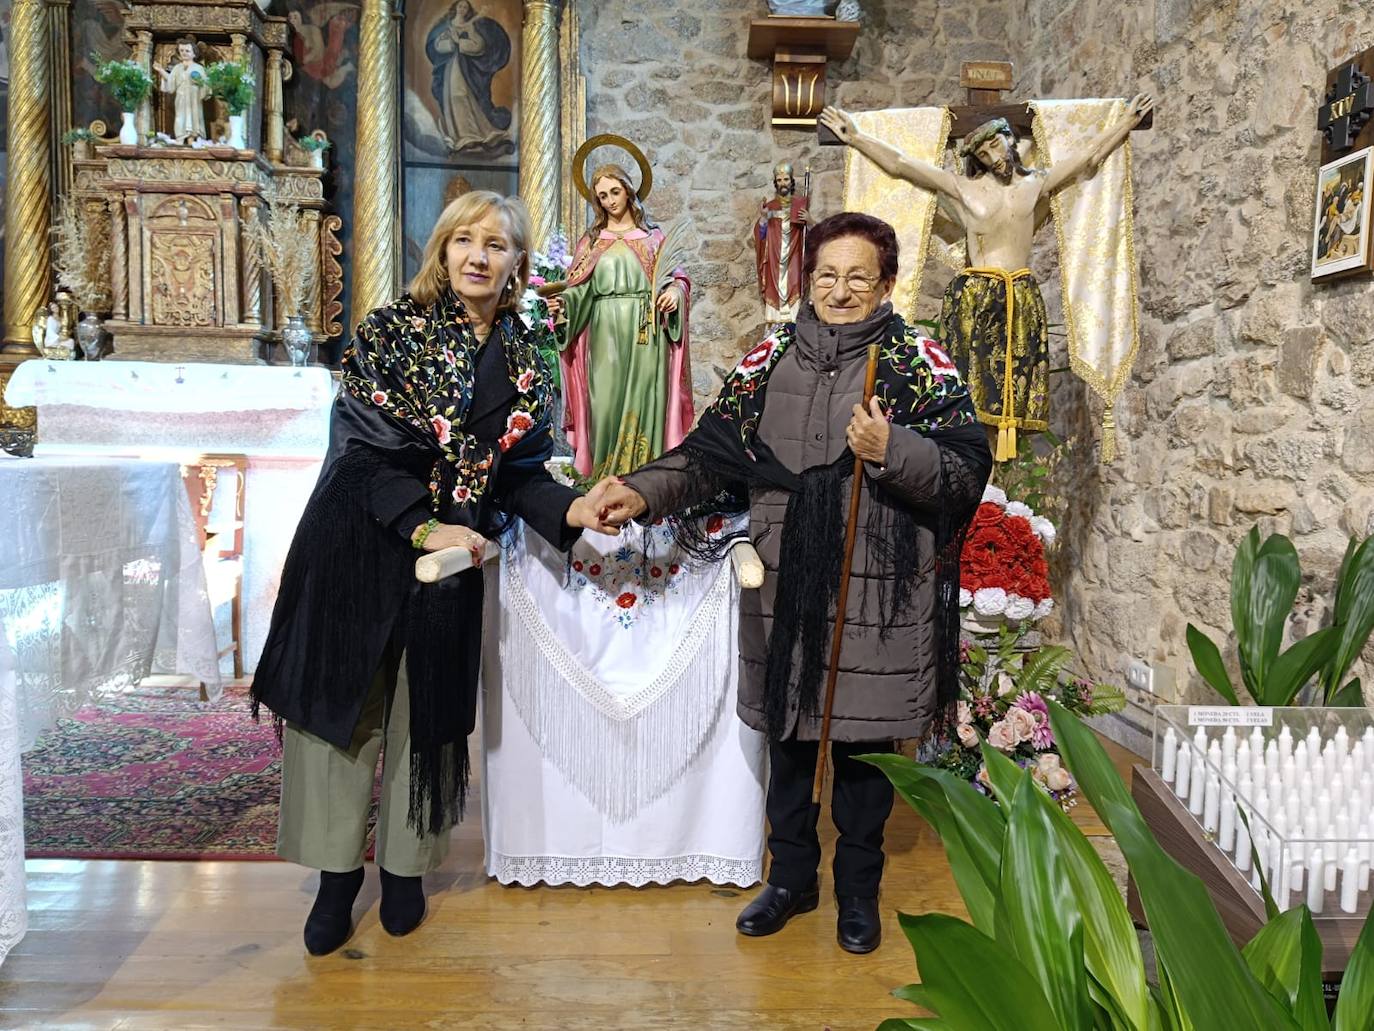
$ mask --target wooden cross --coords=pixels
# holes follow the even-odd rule
[[[1374,112],[1374,80],[1360,72],[1352,60],[1337,71],[1335,81],[1327,91],[1326,102],[1319,111],[1318,127],[1325,135],[1327,144],[1334,151],[1344,151],[1352,148],[1361,130]]]
[[[1010,62],[966,62],[961,65],[960,83],[967,91],[968,104],[949,106],[952,119],[950,135],[951,141],[963,137],[985,122],[999,117],[1005,119],[1019,139],[1030,138],[1032,131],[1033,113],[1027,103],[1002,103],[1002,94],[1012,88],[1014,80],[1014,69]],[[1136,131],[1152,128],[1154,112],[1149,112],[1136,128]]]

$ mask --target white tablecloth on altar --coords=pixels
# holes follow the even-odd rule
[[[762,736],[744,726],[736,716],[738,593],[730,563],[695,568],[681,561],[664,528],[652,529],[647,540],[633,527],[616,538],[587,533],[573,549],[571,564],[534,534],[518,533],[497,570],[489,570],[483,670],[484,826],[487,872],[503,883],[642,884],[702,880],[746,886],[758,882],[762,872],[766,751]]]
[[[155,671],[188,674],[201,680],[212,699],[221,695],[217,650],[196,526],[177,464],[111,459],[34,459],[0,459],[0,628],[0,960],[24,931],[22,784],[18,757],[41,733],[104,689],[127,685]]]
[[[337,387],[329,369],[305,367],[106,361],[90,363],[34,359],[19,365],[5,390],[8,404],[39,406],[36,456],[111,455],[186,462],[206,453],[244,454],[248,461],[244,487],[243,632],[245,670],[252,673],[266,637],[284,558],[327,449],[330,414]],[[227,623],[227,605],[219,614]]]

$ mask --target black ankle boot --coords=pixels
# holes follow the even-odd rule
[[[408,877],[394,875],[381,868],[381,888],[380,921],[384,929],[393,936],[404,936],[414,930],[422,921],[427,908],[420,875]]]
[[[347,941],[352,931],[352,907],[363,882],[364,870],[360,867],[354,870],[342,873],[322,871],[316,899],[304,926],[304,944],[311,955],[322,955],[335,951]]]

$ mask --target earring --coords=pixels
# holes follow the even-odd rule
[[[435,267],[434,276],[436,284],[441,290],[449,284],[449,278],[446,266],[441,263]]]

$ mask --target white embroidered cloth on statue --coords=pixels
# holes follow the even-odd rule
[[[102,690],[130,684],[155,671],[192,675],[203,682],[211,699],[221,696],[217,650],[197,532],[179,467],[173,463],[104,459],[34,459],[0,460],[0,583],[0,959],[23,931],[22,796],[17,757],[62,716],[70,714]]]
[[[762,737],[736,718],[738,593],[730,563],[695,567],[683,561],[665,527],[626,529],[618,538],[588,533],[574,546],[571,565],[542,539],[518,529],[496,572],[489,572],[483,674],[484,818],[488,873],[503,883],[641,884],[704,880],[747,886],[761,879],[766,751]]]

